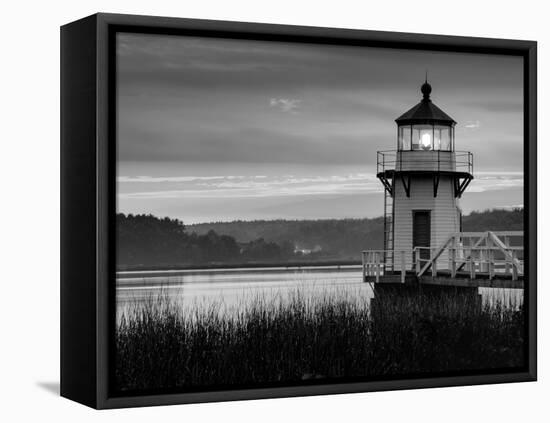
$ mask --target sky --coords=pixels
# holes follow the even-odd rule
[[[433,90],[432,101],[456,121],[456,150],[471,151],[474,156],[474,179],[461,199],[462,212],[491,209],[523,206],[523,63],[520,57],[311,44],[143,34],[118,33],[117,41],[117,210],[126,213],[147,213],[181,219],[185,223],[263,219],[302,219],[375,217],[383,215],[383,187],[376,177],[376,151],[396,149],[396,118],[419,102],[426,71]]]

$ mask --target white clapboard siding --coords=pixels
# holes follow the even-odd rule
[[[458,201],[454,196],[452,178],[441,175],[437,197],[433,196],[433,177],[411,176],[411,197],[407,197],[402,181],[398,178],[395,183],[394,200],[394,251],[407,251],[406,256],[407,266],[410,270],[412,266],[413,232],[413,210],[429,210],[431,214],[431,248],[437,248],[448,239],[451,234],[460,230],[460,223]],[[438,262],[438,268],[448,268],[448,255],[442,255]],[[394,270],[401,270],[400,260],[395,261]]]
[[[456,161],[454,152],[440,151],[401,151],[397,153],[396,166],[396,170],[401,171],[414,171],[418,170],[427,171],[456,171]]]

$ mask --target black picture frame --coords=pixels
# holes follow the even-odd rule
[[[512,382],[535,381],[537,376],[536,322],[537,200],[536,196],[537,84],[537,44],[533,41],[525,41],[311,27],[232,22],[98,13],[61,27],[61,355],[61,395],[96,409],[251,399],[453,386]],[[526,315],[526,347],[527,367],[518,370],[465,375],[457,374],[440,377],[421,377],[348,383],[306,384],[297,386],[251,387],[246,389],[185,393],[150,393],[143,395],[114,395],[109,380],[113,344],[110,340],[113,318],[114,284],[109,282],[114,276],[115,145],[113,141],[116,129],[113,114],[116,103],[113,37],[117,31],[222,37],[259,40],[271,40],[408,49],[513,55],[524,57],[524,180],[526,281],[524,294]]]

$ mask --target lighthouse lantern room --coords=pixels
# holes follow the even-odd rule
[[[397,150],[377,152],[377,176],[385,188],[384,215],[384,267],[386,272],[401,271],[403,266],[410,271],[417,260],[413,255],[418,254],[429,258],[431,249],[440,246],[453,234],[461,231],[461,213],[459,199],[473,178],[473,155],[469,152],[455,151],[455,121],[433,103],[430,97],[433,87],[426,81],[421,87],[422,98],[420,102],[397,119]],[[445,255],[439,258],[445,263]]]

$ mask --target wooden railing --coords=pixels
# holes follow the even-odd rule
[[[449,271],[451,277],[456,277],[457,273],[463,271],[468,272],[471,279],[475,279],[478,274],[488,275],[489,279],[499,275],[510,275],[513,280],[517,280],[519,276],[523,276],[524,268],[523,249],[523,231],[489,231],[485,232],[464,232],[451,235],[447,241],[439,248],[414,247],[415,271],[418,277],[425,275],[429,269],[433,277],[441,270]],[[425,259],[420,251],[428,251],[428,254],[424,253]]]
[[[400,282],[405,283],[407,268],[414,272],[418,278],[429,274],[433,277],[438,276],[438,272],[446,272],[453,278],[459,274],[463,277],[466,272],[472,280],[481,275],[490,279],[507,274],[514,282],[524,275],[524,262],[523,231],[488,231],[486,232],[463,232],[452,234],[439,248],[419,247],[413,248],[412,252],[413,262],[410,261],[411,251],[401,250],[372,250],[362,251],[362,267],[363,279],[372,278],[377,282],[384,276],[389,264],[391,268],[400,270],[392,272],[392,275],[399,275]],[[392,263],[385,262],[386,257],[392,257]]]
[[[404,250],[397,251],[391,250],[367,250],[362,252],[362,265],[363,281],[365,281],[367,277],[374,277],[376,282],[380,282],[380,277],[384,275],[386,266],[384,259],[392,254],[391,256],[394,263],[398,262],[400,265],[400,280],[403,284],[405,282],[406,270],[407,266],[406,259],[406,251]]]

